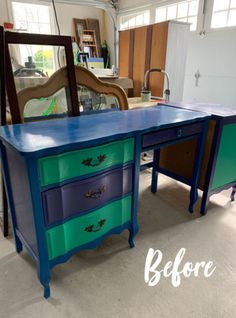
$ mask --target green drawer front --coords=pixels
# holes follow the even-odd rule
[[[236,135],[236,124],[228,124],[224,126],[222,134],[221,139],[219,150],[216,163],[215,172],[212,185],[212,189],[215,189],[232,182],[236,181],[236,149],[235,145]]]
[[[39,164],[40,180],[41,186],[44,186],[63,181],[71,178],[93,173],[112,166],[134,160],[134,138],[130,138],[125,140],[114,142],[99,146],[63,153],[64,154],[50,156],[39,159]]]
[[[71,250],[84,244],[93,241],[107,233],[112,229],[121,225],[131,220],[131,215],[132,197],[131,195],[113,202],[104,207],[83,216],[75,218],[66,222],[63,224],[50,229],[46,231],[49,259],[51,260],[61,255],[65,254]]]

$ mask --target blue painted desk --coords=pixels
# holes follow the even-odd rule
[[[44,296],[49,298],[50,292],[49,285],[52,267],[67,260],[75,253],[82,249],[95,248],[107,235],[118,234],[125,229],[129,230],[129,246],[134,247],[133,239],[138,230],[137,217],[139,175],[141,152],[147,149],[154,149],[195,137],[198,141],[198,150],[195,157],[195,169],[191,180],[190,203],[191,208],[197,199],[197,190],[200,165],[209,115],[198,112],[171,108],[166,106],[158,106],[153,108],[76,117],[7,126],[1,128],[1,150],[4,178],[11,215],[16,247],[18,253],[25,247],[37,264],[39,279],[44,288]],[[154,166],[153,179],[155,184],[156,170]]]

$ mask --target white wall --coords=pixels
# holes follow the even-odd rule
[[[5,22],[9,21],[10,23],[9,18],[7,3],[7,0],[0,0],[0,25],[1,25]]]

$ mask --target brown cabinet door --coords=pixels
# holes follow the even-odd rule
[[[156,68],[165,69],[166,55],[167,44],[168,28],[168,24],[169,23],[165,22],[164,23],[160,23],[156,24],[153,25],[152,34],[151,56],[150,63],[150,68]],[[163,96],[164,80],[163,74],[155,72],[150,74],[149,81],[149,88],[151,91],[153,96]]]
[[[133,73],[133,77],[134,85],[133,92],[134,96],[140,96],[143,85],[144,75],[145,71],[146,57],[146,42],[147,32],[147,28],[146,26],[144,27],[136,28],[134,32],[134,48]]]
[[[162,22],[164,23],[155,24],[124,31],[120,31],[119,36],[119,75],[123,77],[128,77],[133,79],[133,97],[139,97],[143,86],[145,71],[151,68],[158,68],[165,69],[166,53],[168,30],[168,22]],[[164,79],[163,74],[153,73],[150,75],[149,88],[154,96],[163,96]]]
[[[130,58],[131,38],[131,30],[126,30],[124,31],[120,31],[119,34],[119,76],[122,77],[130,77],[131,74],[130,73],[129,66],[130,68]]]

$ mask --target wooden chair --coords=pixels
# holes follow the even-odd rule
[[[22,90],[17,94],[21,122],[24,122],[24,110],[27,103],[31,100],[35,99],[39,99],[43,97],[47,97],[52,96],[58,91],[62,88],[68,86],[68,80],[67,75],[66,68],[61,68],[53,74],[45,84],[39,85],[34,87],[30,87]],[[75,66],[75,72],[76,84],[84,87],[99,94],[111,95],[117,98],[119,105],[120,110],[128,110],[128,102],[126,94],[124,90],[119,86],[115,84],[102,82],[91,72],[85,68],[80,66]]]

